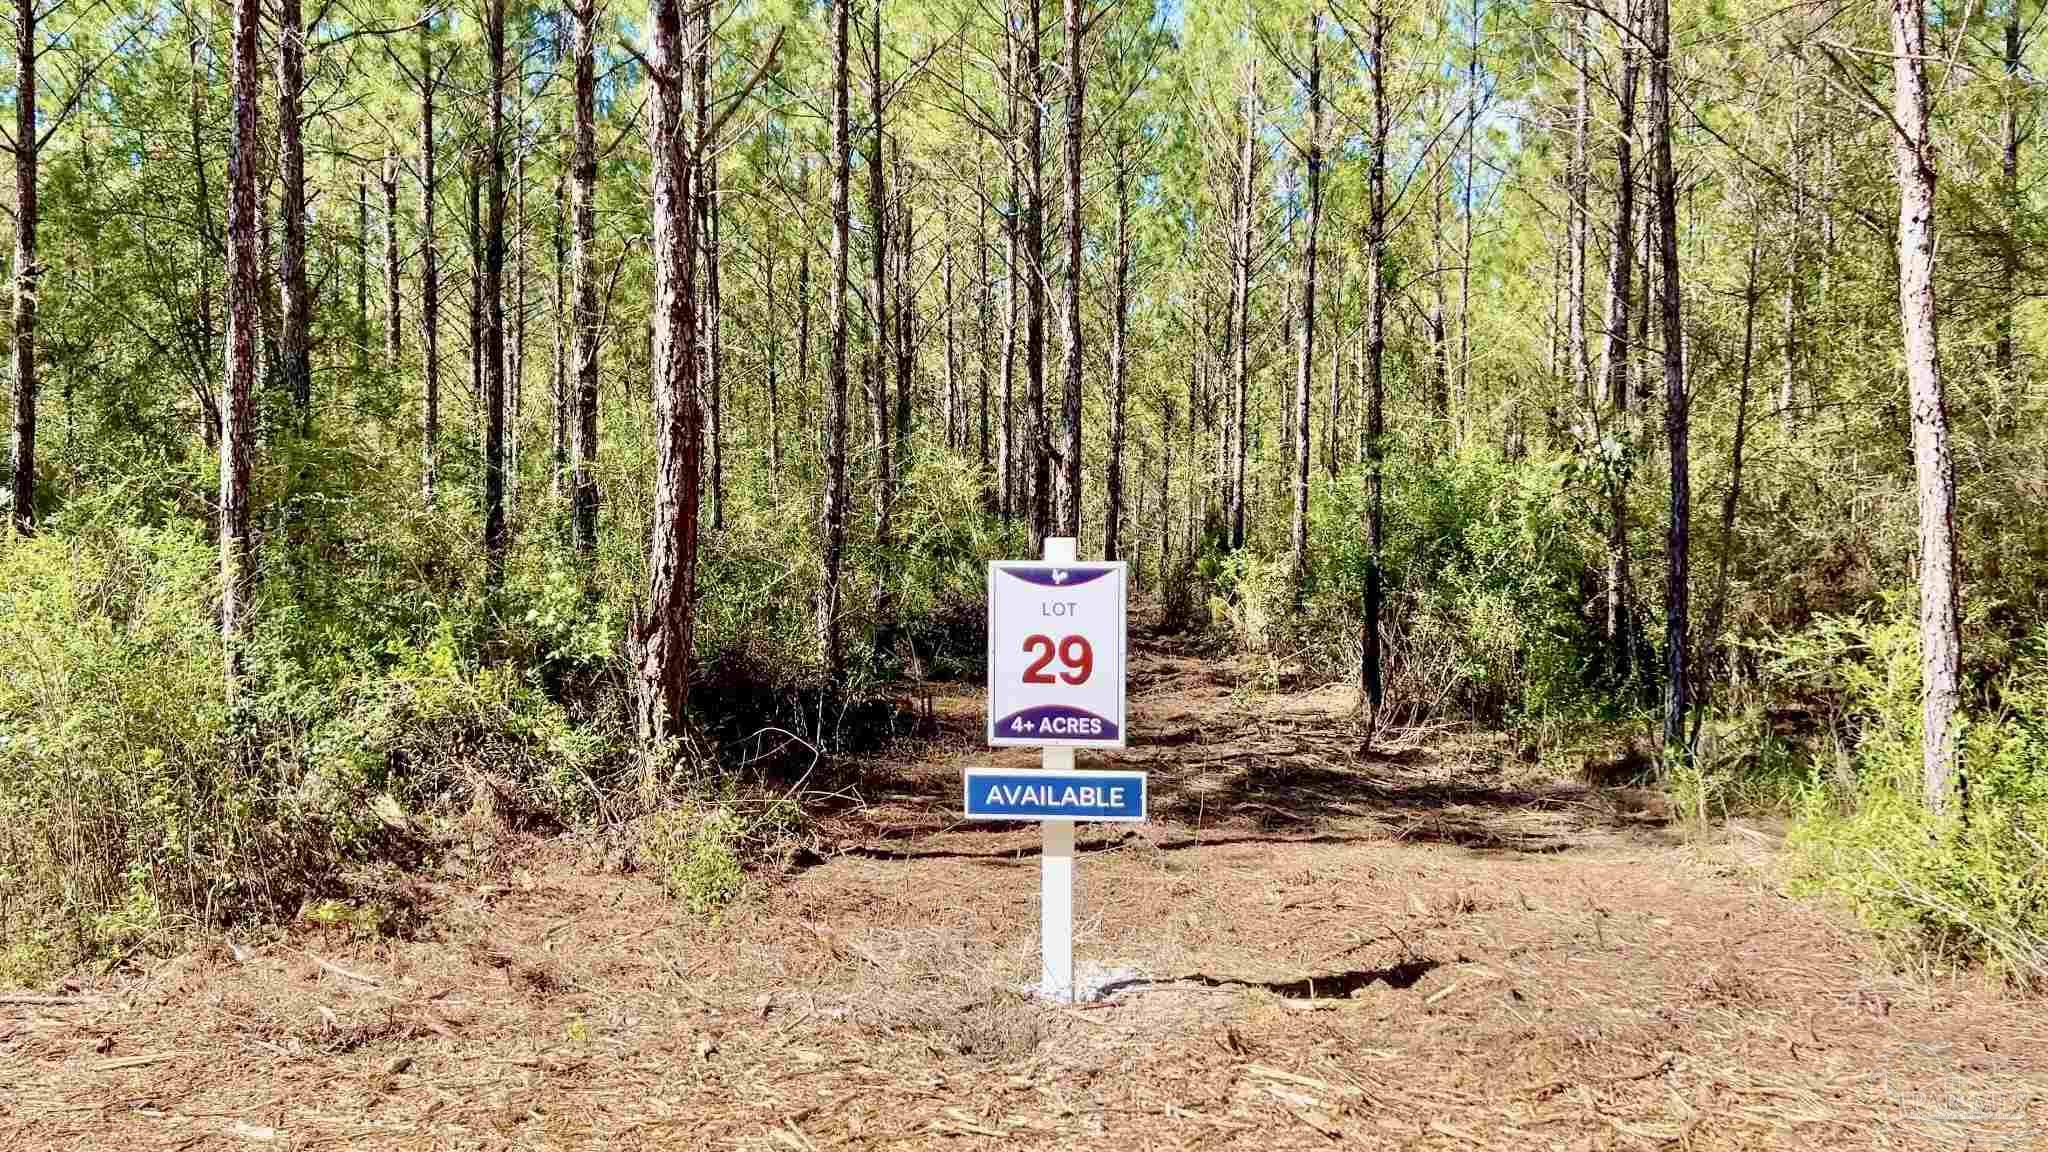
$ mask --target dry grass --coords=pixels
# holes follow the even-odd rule
[[[1162,820],[1133,831],[1086,830],[1078,896],[1080,957],[1144,974],[1104,1004],[1049,1008],[1017,993],[1035,972],[1036,838],[1031,830],[959,825],[950,812],[979,713],[963,693],[936,702],[943,733],[918,763],[871,772],[860,802],[829,825],[836,851],[824,862],[754,886],[716,921],[692,918],[645,876],[615,874],[572,841],[543,841],[433,885],[432,930],[392,940],[303,925],[279,940],[205,950],[106,982],[0,998],[0,1131],[12,1148],[826,1148],[830,1147],[1653,1148],[2041,1148],[2048,1125],[2048,1027],[2041,1006],[1974,985],[1937,985],[1891,971],[1854,931],[1820,909],[1780,899],[1767,882],[1773,851],[1760,837],[1684,843],[1595,790],[1519,778],[1498,750],[1436,741],[1366,757],[1334,693],[1265,698],[1229,683],[1229,668],[1155,653],[1139,660],[1138,731],[1157,741],[1117,759],[1152,769]]]

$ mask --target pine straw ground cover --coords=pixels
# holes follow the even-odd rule
[[[1035,832],[955,823],[959,769],[975,752],[979,704],[963,691],[937,700],[942,737],[871,772],[859,806],[832,822],[824,861],[757,883],[718,919],[691,916],[642,871],[621,875],[612,852],[572,839],[528,842],[512,859],[437,880],[430,925],[414,939],[373,939],[310,924],[257,942],[221,943],[103,981],[0,997],[0,1139],[11,1149],[1056,1148],[2048,1148],[2048,1011],[1988,987],[1896,974],[1856,931],[1826,909],[1777,896],[1770,835],[1740,830],[1689,844],[1617,808],[1610,793],[1528,779],[1496,750],[1452,743],[1360,759],[1337,692],[1269,696],[1239,684],[1231,668],[1155,649],[1137,660],[1136,730],[1147,743],[1118,758],[1154,771],[1156,821],[1133,830],[1086,829],[1079,873],[1078,956],[1142,973],[1100,1005],[1047,1008],[1015,991],[1036,974]]]

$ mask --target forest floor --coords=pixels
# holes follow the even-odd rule
[[[937,693],[938,735],[866,766],[858,803],[825,822],[818,858],[757,882],[717,918],[697,917],[589,838],[505,838],[469,872],[427,881],[428,916],[403,939],[308,924],[32,994],[0,994],[0,1147],[21,1149],[916,1148],[2048,1148],[2048,1008],[1981,983],[1904,975],[1836,911],[1782,896],[1781,851],[1770,827],[1744,825],[1684,838],[1614,792],[1542,777],[1504,742],[1441,735],[1363,754],[1346,690],[1260,691],[1246,664],[1148,639],[1132,655],[1132,749],[1097,760],[1151,771],[1154,820],[1142,826],[1083,826],[1077,872],[1077,960],[1130,973],[1104,1002],[1051,1007],[1019,994],[1036,973],[1036,830],[960,823],[960,767],[982,761],[979,694],[961,686]],[[1010,749],[995,761],[1030,765],[1034,752]]]

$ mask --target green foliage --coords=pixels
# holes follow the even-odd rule
[[[715,797],[654,814],[641,823],[640,848],[671,897],[683,901],[695,915],[713,915],[736,899],[744,888],[746,869],[768,862],[784,862],[805,833],[806,824],[800,808],[788,795],[745,800],[728,784]]]
[[[63,538],[52,535],[0,543],[0,928],[10,940],[34,940],[34,950],[52,959],[102,945],[124,945],[155,930],[169,907],[189,908],[240,879],[259,847],[224,818],[235,812],[264,821],[263,802],[226,779],[225,708],[218,668],[218,635],[207,612],[213,577],[210,553],[195,532],[122,524]]]
[[[726,808],[714,808],[704,811],[689,809],[662,813],[650,818],[642,833],[641,847],[670,895],[683,901],[697,915],[713,914],[737,898],[745,880],[736,845],[740,830],[736,817]]]
[[[1392,452],[1386,466],[1382,576],[1388,695],[1397,715],[1413,719],[1452,714],[1493,721],[1572,713],[1588,707],[1594,636],[1578,611],[1579,580],[1593,559],[1564,464],[1546,458],[1509,462],[1481,448],[1446,456],[1419,445]],[[1300,610],[1292,608],[1288,561],[1241,553],[1215,561],[1216,610],[1246,646],[1259,651],[1284,650],[1316,677],[1355,677],[1360,655],[1359,621],[1368,564],[1364,470],[1353,467],[1336,482],[1311,491],[1312,568]]]
[[[1949,814],[1932,817],[1922,803],[1917,643],[1910,599],[1897,597],[1890,611],[1865,618],[1826,618],[1782,647],[1780,668],[1821,695],[1833,712],[1833,765],[1815,765],[1804,799],[1795,843],[1802,853],[1804,886],[1846,898],[1865,919],[1899,940],[1942,961],[1989,960],[2015,980],[2037,984],[2048,981],[2048,763],[2048,642],[2037,636],[2019,646],[1998,690],[1998,708],[1980,711],[1965,725],[1962,744],[1963,784]]]

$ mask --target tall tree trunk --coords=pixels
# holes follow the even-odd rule
[[[1079,538],[1081,517],[1081,438],[1083,335],[1081,310],[1082,266],[1082,158],[1086,72],[1083,65],[1084,35],[1082,8],[1086,0],[1065,0],[1064,13],[1067,74],[1066,131],[1063,150],[1066,200],[1066,302],[1063,327],[1064,380],[1061,414],[1060,470],[1057,487],[1057,523],[1059,535]]]
[[[1019,149],[1019,122],[1023,98],[1020,79],[1021,40],[1012,32],[1016,22],[1012,7],[1016,0],[1006,0],[1006,49],[1004,55],[1007,127],[1003,143],[1008,176],[1009,209],[1004,215],[1002,226],[1005,244],[1005,314],[1001,353],[1000,420],[997,472],[1000,516],[1006,525],[1015,514],[1018,468],[1014,404],[1020,279],[1019,274],[1022,183]]]
[[[570,223],[567,164],[558,167],[555,185],[555,211],[552,230],[553,264],[551,315],[553,332],[552,347],[551,396],[553,410],[550,479],[550,498],[559,507],[565,501],[568,476],[570,428],[574,420],[573,397],[568,374],[569,327],[567,254]]]
[[[257,112],[261,81],[258,52],[262,20],[261,0],[235,0],[232,52],[232,96],[234,123],[228,161],[226,284],[227,324],[220,449],[219,532],[221,563],[221,626],[226,684],[230,703],[239,700],[253,589],[250,493],[253,395],[257,379],[260,267],[258,248],[259,208],[256,164],[261,142]],[[27,139],[33,140],[34,121],[30,118]],[[24,38],[28,37],[29,20],[22,20]]]
[[[712,131],[710,100],[716,29],[711,3],[703,7],[695,32],[695,146],[698,220],[703,274],[699,353],[709,401],[708,425],[711,501],[711,528],[716,532],[724,527],[722,351],[722,308],[719,270],[721,213],[718,192],[717,142]]]
[[[1383,702],[1383,661],[1381,648],[1383,521],[1385,315],[1387,291],[1386,145],[1390,134],[1391,114],[1386,87],[1386,43],[1389,20],[1377,3],[1371,13],[1370,85],[1373,99],[1372,147],[1368,179],[1368,218],[1365,274],[1368,293],[1365,344],[1366,394],[1365,398],[1366,516],[1367,558],[1361,631],[1361,690],[1364,705],[1376,725]]]
[[[1109,450],[1105,479],[1104,559],[1119,559],[1124,481],[1123,458],[1127,434],[1126,421],[1129,349],[1128,322],[1131,249],[1129,230],[1130,196],[1127,142],[1120,126],[1114,141],[1115,189],[1117,216],[1114,262],[1112,266],[1112,325]],[[1162,498],[1161,515],[1166,507]]]
[[[11,502],[14,526],[25,536],[36,528],[36,454],[38,374],[36,336],[38,280],[42,271],[37,251],[38,207],[39,120],[37,113],[37,10],[33,0],[20,0],[16,9],[17,55],[15,148],[15,227],[12,367],[14,415],[11,442],[12,489]]]
[[[1321,216],[1321,71],[1320,66],[1321,8],[1312,7],[1309,25],[1311,55],[1308,76],[1309,130],[1306,161],[1308,209],[1303,246],[1303,280],[1300,309],[1301,326],[1295,396],[1292,549],[1292,594],[1297,607],[1306,593],[1308,572],[1308,525],[1312,375],[1314,360],[1316,319],[1318,236]]]
[[[600,338],[595,279],[595,205],[597,173],[595,142],[595,51],[599,14],[598,0],[572,2],[573,134],[571,173],[570,327],[574,401],[571,440],[572,474],[572,537],[588,571],[594,571],[598,521],[599,492],[596,475],[599,392],[598,355]]]
[[[2003,42],[2004,87],[2001,123],[2001,172],[2005,231],[2000,247],[2000,302],[1993,365],[2007,405],[2016,405],[2022,384],[2015,371],[2015,343],[2021,216],[2020,158],[2021,150],[2020,109],[2029,96],[2020,74],[2023,43],[2020,0],[2009,0]],[[2011,418],[2010,410],[1999,418],[2001,425]]]
[[[1342,251],[1333,247],[1331,254],[1330,297],[1327,303],[1331,336],[1326,357],[1329,369],[1329,382],[1323,431],[1323,448],[1320,455],[1327,477],[1334,482],[1341,469],[1340,445],[1342,438],[1339,433],[1343,423],[1343,312],[1342,295],[1346,272]]]
[[[302,431],[311,428],[311,301],[307,275],[306,182],[302,103],[306,41],[300,0],[279,0],[278,115],[281,203],[284,232],[278,272],[281,295],[280,355],[283,378],[294,404]]]
[[[1800,102],[1795,98],[1792,102],[1791,138],[1788,163],[1792,173],[1790,228],[1785,255],[1786,279],[1783,318],[1783,372],[1779,403],[1782,417],[1788,426],[1796,424],[1798,417],[1798,386],[1800,375],[1800,338],[1807,321],[1803,315],[1804,287],[1802,275],[1802,249],[1804,241],[1806,168]]]
[[[1453,443],[1462,442],[1464,425],[1470,418],[1470,395],[1472,387],[1471,312],[1471,269],[1473,258],[1473,197],[1476,169],[1476,125],[1481,112],[1479,99],[1478,62],[1482,16],[1480,0],[1472,0],[1468,17],[1469,34],[1466,91],[1470,105],[1466,110],[1464,140],[1465,163],[1461,187],[1461,230],[1459,281],[1458,345],[1453,393],[1454,423]]]
[[[1742,480],[1755,348],[1755,317],[1759,296],[1758,273],[1761,255],[1761,230],[1756,224],[1756,204],[1750,203],[1751,239],[1743,301],[1743,346],[1730,459],[1730,480],[1720,507],[1719,537],[1720,549],[1713,593],[1704,630],[1700,638],[1695,692],[1692,701],[1694,717],[1686,745],[1690,751],[1697,748],[1699,730],[1710,712],[1714,665],[1720,643],[1735,548],[1735,530],[1742,492]]]
[[[525,86],[517,73],[512,78],[513,105],[510,128],[513,152],[511,204],[514,222],[510,232],[513,266],[510,289],[503,299],[509,299],[508,327],[505,338],[505,367],[507,424],[505,500],[508,534],[519,525],[519,499],[524,420],[527,316],[530,311],[527,292],[528,237],[525,118],[522,106]]]
[[[1159,556],[1155,585],[1163,589],[1172,572],[1172,519],[1170,506],[1175,415],[1175,407],[1170,395],[1161,397],[1161,435],[1162,457],[1158,511],[1158,540]]]
[[[1591,124],[1590,91],[1586,9],[1582,6],[1573,8],[1571,42],[1575,78],[1572,146],[1567,169],[1568,203],[1567,207],[1568,259],[1566,295],[1569,371],[1579,406],[1589,409],[1592,403],[1590,353],[1585,321],[1590,220],[1587,192],[1590,169],[1589,147]]]
[[[944,304],[943,338],[944,342],[944,439],[948,451],[959,452],[962,447],[962,399],[959,376],[953,248],[951,241],[951,220],[947,219],[941,255]]]
[[[475,444],[480,459],[483,454],[488,431],[486,413],[487,402],[483,370],[484,318],[483,286],[485,278],[482,234],[483,146],[479,140],[472,140],[465,156],[466,248],[469,259],[468,328],[469,380],[472,402],[478,415]]]
[[[989,268],[989,240],[987,234],[987,197],[979,197],[980,207],[977,221],[976,244],[978,267],[976,298],[976,361],[978,412],[977,435],[977,460],[985,511],[992,513],[998,510],[994,480],[991,474],[991,424],[990,411],[991,389],[989,362],[993,291]]]
[[[1249,336],[1253,222],[1255,217],[1255,144],[1258,116],[1255,64],[1248,66],[1241,118],[1242,132],[1238,173],[1236,234],[1233,249],[1234,264],[1231,351],[1233,359],[1232,443],[1229,486],[1229,543],[1232,550],[1243,548],[1246,535],[1245,481],[1247,449],[1249,381]]]
[[[1633,266],[1634,186],[1633,144],[1635,95],[1638,68],[1635,44],[1638,0],[1625,0],[1621,34],[1622,73],[1618,93],[1614,240],[1610,252],[1606,329],[1601,371],[1610,424],[1602,439],[1619,447],[1608,459],[1609,539],[1606,621],[1611,676],[1617,684],[1628,677],[1631,642],[1628,594],[1628,516],[1626,482],[1631,285]]]
[[[384,350],[387,368],[396,372],[402,353],[401,253],[398,243],[398,195],[399,163],[395,151],[387,148],[380,182],[384,208],[384,278],[385,312]]]
[[[876,648],[888,648],[893,638],[890,574],[885,567],[891,558],[895,482],[890,415],[889,354],[891,331],[888,304],[889,228],[886,191],[886,134],[884,93],[883,16],[881,0],[875,0],[871,10],[869,60],[872,68],[869,100],[872,152],[869,161],[869,219],[871,243],[870,299],[874,322],[869,361],[873,406],[876,450],[875,505],[875,546],[876,552],[874,606]]]
[[[807,238],[799,247],[796,297],[798,318],[795,378],[799,395],[799,428],[804,424],[804,413],[808,411],[811,374],[811,245]],[[804,200],[808,202],[810,190],[808,160],[798,185]]]
[[[820,644],[828,672],[829,691],[836,692],[845,682],[841,611],[842,579],[848,515],[846,460],[848,370],[847,366],[851,157],[849,103],[849,0],[832,0],[832,194],[831,279],[828,292],[831,329],[828,377],[823,429],[824,465],[824,526],[822,587],[818,601]]]
[[[684,116],[684,87],[690,76],[688,28],[679,0],[650,0],[648,22],[653,41],[653,98],[648,105],[648,136],[653,165],[654,292],[652,381],[655,445],[655,490],[648,558],[648,604],[637,623],[638,732],[642,745],[642,792],[651,799],[677,750],[687,702],[699,523],[702,437],[696,378],[699,367],[695,289],[695,158]]]
[[[768,412],[769,483],[771,492],[779,495],[782,460],[781,442],[782,438],[779,386],[781,334],[775,287],[776,231],[773,220],[763,220],[763,280],[764,314],[768,330],[766,373]]]
[[[1952,805],[1958,767],[1954,717],[1959,701],[1960,630],[1954,475],[1949,442],[1949,423],[1939,366],[1935,280],[1935,157],[1929,130],[1923,0],[1890,0],[1894,82],[1893,105],[1895,166],[1900,193],[1898,232],[1899,299],[1911,409],[1919,511],[1920,638],[1923,705],[1923,765],[1925,802],[1932,811],[1945,811]]]
[[[900,228],[895,254],[896,336],[894,345],[896,386],[893,457],[899,488],[907,487],[913,412],[912,399],[916,344],[916,311],[911,279],[915,242],[914,212],[909,194],[911,183],[909,169],[903,160],[900,139],[893,148],[896,179],[894,192],[895,216]]]
[[[429,508],[435,503],[439,469],[439,293],[435,206],[437,196],[436,173],[435,97],[439,76],[435,69],[429,30],[423,23],[419,41],[421,133],[421,307],[423,355],[423,433],[421,453],[422,497]]]
[[[192,75],[192,98],[190,102],[190,138],[194,171],[193,207],[200,254],[197,262],[195,388],[201,411],[202,440],[208,451],[217,451],[221,427],[221,413],[213,376],[215,339],[211,262],[220,239],[213,227],[211,214],[214,203],[209,189],[208,172],[209,151],[204,138],[204,118],[211,66],[202,58],[207,46],[207,34],[197,11],[189,17],[189,50]],[[26,105],[25,90],[16,97]],[[15,380],[24,378],[17,367]],[[16,270],[23,267],[17,254]]]
[[[485,27],[489,72],[488,137],[484,146],[486,189],[483,229],[483,280],[478,290],[483,324],[481,353],[485,426],[483,536],[487,565],[487,586],[495,590],[502,582],[507,540],[506,509],[506,409],[504,283],[505,229],[504,146],[506,131],[505,98],[505,0],[485,0]]]
[[[369,235],[369,178],[367,166],[358,169],[357,194],[357,227],[355,239],[356,281],[354,325],[355,365],[359,375],[367,370],[370,334],[369,317],[369,265],[368,261]]]
[[[705,322],[706,338],[705,360],[709,371],[708,392],[711,403],[709,423],[713,530],[723,530],[724,524],[725,489],[724,480],[724,364],[722,338],[723,304],[720,271],[722,220],[722,203],[717,191],[719,176],[715,152],[707,151],[704,167],[705,184],[702,192],[708,219],[706,239],[708,246],[704,261],[708,282],[704,290],[705,306],[710,314]],[[715,143],[707,139],[707,148],[715,148]]]
[[[1655,192],[1665,395],[1665,425],[1669,466],[1669,515],[1666,580],[1666,710],[1663,736],[1667,759],[1688,760],[1684,726],[1689,709],[1689,522],[1690,518],[1689,403],[1684,375],[1677,223],[1677,180],[1672,154],[1670,0],[1651,0],[1651,102],[1649,131],[1653,134]]]
[[[1446,191],[1443,167],[1429,177],[1432,214],[1432,264],[1430,308],[1427,319],[1432,361],[1431,380],[1431,405],[1433,414],[1440,425],[1447,424],[1450,417],[1451,351],[1446,327],[1447,291],[1445,283],[1444,204]]]
[[[1046,303],[1043,166],[1043,117],[1046,100],[1044,76],[1040,54],[1041,0],[1025,0],[1025,23],[1023,39],[1023,71],[1029,87],[1025,110],[1025,168],[1027,191],[1024,244],[1026,252],[1027,326],[1026,356],[1028,417],[1030,424],[1027,464],[1029,474],[1032,554],[1042,554],[1043,540],[1051,534],[1052,512],[1049,469],[1051,448],[1045,403]]]

